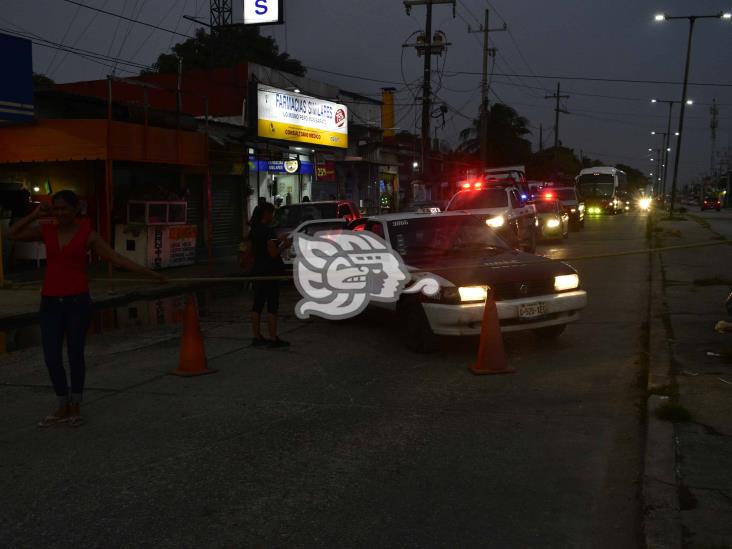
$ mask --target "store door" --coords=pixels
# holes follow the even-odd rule
[[[213,228],[212,232],[213,250],[214,256],[219,257],[232,256],[237,254],[238,248],[242,235],[242,213],[241,178],[237,176],[218,176],[213,178],[212,189],[212,222]]]

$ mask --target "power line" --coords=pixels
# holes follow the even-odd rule
[[[186,38],[196,38],[190,35],[181,33],[175,30],[156,25],[137,19],[125,16],[121,14],[105,10],[74,0],[61,0],[61,1],[78,6],[110,16],[119,18],[119,19],[134,23],[166,32]]]

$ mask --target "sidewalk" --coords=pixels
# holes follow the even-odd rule
[[[732,336],[713,332],[713,325],[726,315],[722,302],[730,290],[732,274],[732,246],[661,253],[659,258],[662,294],[656,298],[655,307],[661,313],[651,321],[666,336],[670,353],[670,385],[664,391],[672,395],[678,391],[678,406],[673,411],[678,421],[674,425],[676,482],[682,535],[684,547],[732,547],[732,409]],[[668,246],[723,239],[705,224],[698,221],[693,215],[686,215],[687,220],[658,221],[654,235],[654,246]],[[684,421],[683,415],[688,411],[691,419]],[[665,402],[674,402],[672,397]]]
[[[176,279],[216,277],[238,277],[243,276],[235,257],[216,258],[211,268],[205,263],[190,266],[167,269],[161,271],[172,280],[169,284],[161,284],[147,278],[121,271],[115,271],[109,276],[106,264],[95,264],[89,268],[90,287],[93,300],[97,306],[110,306],[142,299],[180,294],[186,291],[223,283],[200,281],[176,281]],[[0,325],[31,320],[35,318],[37,314],[43,269],[29,273],[25,273],[20,277],[22,281],[15,281],[8,287],[0,289]]]

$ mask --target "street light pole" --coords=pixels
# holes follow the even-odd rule
[[[674,172],[671,191],[671,201],[670,205],[669,216],[673,218],[673,211],[675,203],[679,163],[682,145],[684,117],[687,98],[688,78],[690,63],[692,44],[692,40],[695,24],[698,19],[721,19],[728,20],[732,19],[732,14],[728,13],[719,13],[715,15],[669,16],[661,14],[655,16],[655,21],[676,20],[685,19],[689,21],[689,27],[682,93],[681,106],[678,131],[678,140],[675,153],[674,166]]]
[[[693,32],[696,20],[696,17],[692,16],[688,18],[689,20],[689,28],[683,86],[682,93],[678,131],[679,135],[676,145],[674,164],[674,172],[671,189],[671,199],[669,212],[669,216],[673,218],[673,213],[676,197],[676,193],[678,178],[679,163],[682,145],[684,120],[688,83],[688,75],[689,71]]]
[[[663,190],[665,195],[668,170],[669,158],[669,152],[671,129],[672,116],[673,106],[673,102],[669,102],[669,111],[664,152],[665,160],[664,164],[663,177]]]

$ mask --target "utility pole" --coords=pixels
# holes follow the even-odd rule
[[[714,176],[715,168],[716,137],[718,125],[718,118],[719,110],[716,103],[716,98],[714,98],[710,111],[711,118],[710,122],[711,138],[710,172],[710,175]]]
[[[489,32],[499,32],[508,30],[505,21],[502,27],[491,29],[489,26],[489,10],[486,9],[484,15],[484,24],[479,28],[474,30],[468,25],[468,33],[483,33],[483,54],[481,88],[480,123],[480,153],[484,168],[488,168],[488,125],[489,103],[489,92],[490,88],[489,77],[489,59],[491,54],[495,55],[495,49],[489,47]]]
[[[545,96],[545,99],[556,99],[555,113],[554,136],[554,141],[555,157],[557,156],[559,143],[559,116],[560,112],[565,114],[569,114],[567,110],[560,108],[560,99],[567,99],[571,96],[561,94],[560,81],[557,84],[557,92],[553,95],[549,95]]]
[[[544,147],[543,146],[543,125],[544,124],[540,123],[539,130],[539,150],[542,151]]]
[[[455,14],[455,0],[404,0],[404,5],[409,16],[412,6],[421,5],[426,5],[426,19],[424,36],[422,40],[418,39],[416,46],[418,53],[424,55],[422,94],[421,135],[421,169],[423,182],[429,178],[429,155],[431,142],[430,135],[431,103],[432,88],[431,90],[432,55],[440,55],[447,45],[444,40],[444,34],[440,33],[433,38],[432,25],[432,8],[434,4],[453,4],[453,18]]]

